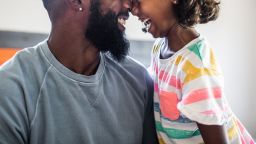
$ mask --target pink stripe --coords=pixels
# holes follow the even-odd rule
[[[156,63],[154,61],[153,66],[153,68],[156,74],[158,75],[158,67]]]
[[[241,137],[242,144],[246,144],[246,142],[243,136],[241,134],[240,139]]]
[[[241,124],[239,120],[236,120],[236,122],[239,128],[241,133],[240,138],[242,142],[242,144],[246,144],[246,142],[243,136],[245,129],[242,124]]]
[[[161,70],[159,74],[159,79],[161,80],[165,80],[168,74],[169,73],[165,73],[167,72]]]
[[[202,114],[209,115],[216,115],[217,112],[214,110],[209,110],[201,112]]]
[[[159,88],[157,83],[154,83],[154,91],[158,93],[159,92]]]
[[[169,85],[174,87],[178,89],[181,89],[181,81],[180,80],[175,77],[177,76],[171,76],[171,77],[170,79],[168,73],[164,71],[160,71],[159,78],[161,80],[169,84]]]
[[[169,81],[169,85],[176,87],[177,89],[181,89],[181,83],[179,79],[175,79],[177,78],[174,76],[173,75]]]
[[[239,120],[236,120],[236,122],[240,130],[241,136],[240,134],[240,138],[242,142],[242,144],[247,144],[248,141],[249,143],[250,144],[255,144],[254,140],[253,140],[245,129],[244,127]],[[247,135],[247,137],[244,137],[244,135]]]
[[[216,109],[214,110],[209,110],[201,112],[202,114],[207,115],[217,115],[217,113],[222,113],[224,111],[220,109]]]
[[[243,133],[244,133],[245,128],[243,126],[238,119],[237,121],[236,119],[236,122],[242,134]]]
[[[193,91],[188,96],[182,100],[182,103],[186,105],[187,104],[189,104],[212,98],[213,98],[217,99],[222,97],[222,91],[220,87],[215,87],[217,88],[211,88],[213,89],[209,88],[201,89]]]
[[[228,111],[228,107],[226,105],[222,106],[225,108],[220,107],[215,109],[209,110],[208,110],[201,112],[202,114],[209,115],[217,115],[218,113],[222,113],[226,111]]]

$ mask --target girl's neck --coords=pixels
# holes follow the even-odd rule
[[[199,35],[194,28],[188,28],[184,27],[177,23],[174,23],[167,36],[169,49],[174,52],[176,52],[183,48],[184,46],[194,39],[198,37],[199,37]]]

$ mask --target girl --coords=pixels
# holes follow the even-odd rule
[[[155,85],[154,108],[157,132],[160,144],[227,144],[254,144],[253,140],[240,122],[230,110],[223,93],[223,78],[214,56],[213,50],[208,44],[205,38],[198,33],[193,27],[197,24],[205,23],[214,20],[218,17],[219,7],[219,2],[212,0],[143,0],[137,1],[133,0],[133,4],[132,13],[137,16],[144,23],[145,27],[143,31],[151,33],[157,39],[153,47],[150,71],[153,77]]]

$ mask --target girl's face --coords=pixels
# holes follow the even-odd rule
[[[137,0],[137,2],[135,2],[136,0],[133,3],[132,14],[138,16],[141,21],[148,24],[148,26],[149,26],[147,30],[156,38],[159,37],[165,37],[171,29],[172,25],[176,22],[176,19],[173,13],[173,1],[175,0]]]

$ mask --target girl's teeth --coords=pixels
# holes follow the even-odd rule
[[[145,19],[143,22],[145,26],[149,24],[150,24],[150,19]]]
[[[147,32],[148,32],[151,25],[150,21],[151,20],[147,19],[143,21],[143,26],[142,31],[146,33]]]

